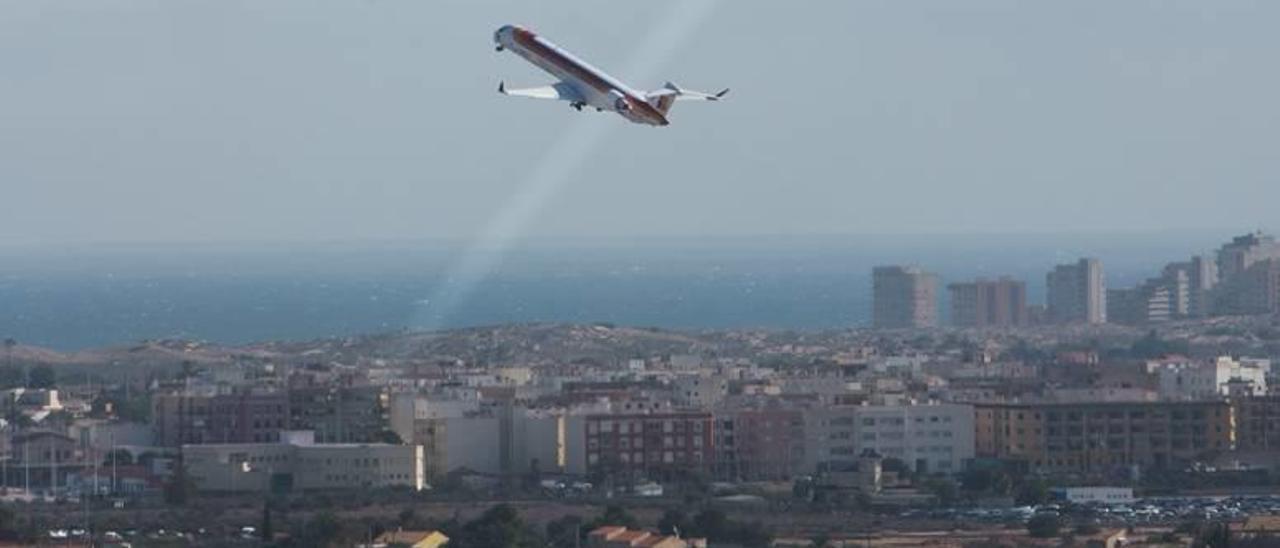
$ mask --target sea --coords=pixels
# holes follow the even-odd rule
[[[870,317],[870,271],[877,264],[911,264],[939,274],[942,283],[1005,275],[1028,282],[1029,302],[1043,302],[1045,275],[1053,266],[1087,256],[1102,260],[1108,287],[1127,287],[1158,274],[1163,264],[1210,252],[1233,235],[1228,231],[1105,234],[832,235],[699,238],[567,239],[520,242],[502,249],[483,249],[482,268],[458,268],[478,251],[465,242],[443,241],[56,245],[0,247],[0,337],[66,351],[173,337],[236,344],[271,340],[302,340],[413,329],[436,329],[529,322],[596,323],[680,329],[766,328],[784,330],[818,330],[866,326]]]

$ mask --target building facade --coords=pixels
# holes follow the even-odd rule
[[[813,472],[846,471],[856,468],[858,456],[869,450],[887,459],[896,459],[920,473],[939,473],[952,474],[960,472],[974,456],[974,409],[968,404],[904,404],[880,406],[867,405],[833,406],[810,409],[806,421],[806,448],[807,468]]]
[[[224,443],[263,443],[279,441],[281,432],[290,429],[289,397],[284,392],[272,390],[241,389],[227,393],[197,393],[185,392],[155,395],[152,399],[152,427],[157,445],[175,447],[185,444]]]
[[[289,432],[278,443],[183,445],[182,458],[187,475],[198,490],[228,492],[267,492],[271,490],[321,490],[360,489],[402,486],[420,490],[426,487],[424,455],[421,446],[378,444],[314,444],[310,433]]]
[[[937,276],[914,267],[892,266],[881,266],[873,268],[873,326],[880,328],[911,328],[932,327],[938,325]]]
[[[1280,450],[1280,395],[1260,395],[1232,399],[1237,419],[1237,448],[1242,452],[1268,452]]]
[[[1026,325],[1028,321],[1025,282],[1004,278],[992,281],[981,279],[971,282],[952,284],[948,286],[951,299],[951,324],[958,327],[1005,327]]]
[[[975,439],[977,456],[1022,461],[1034,472],[1100,474],[1133,468],[1164,468],[1182,466],[1214,452],[1229,451],[1235,447],[1233,411],[1226,399],[1206,401],[1167,402],[1160,401],[1055,403],[1003,403],[975,405]]]
[[[390,429],[388,396],[380,386],[330,386],[322,385],[300,386],[290,386],[288,394],[291,429],[314,431],[318,443],[369,443],[381,440],[380,436]]]
[[[710,474],[715,459],[714,422],[712,413],[699,411],[662,411],[649,414],[593,414],[585,418],[586,463],[588,471],[656,481],[688,474]]]
[[[1047,276],[1047,314],[1050,321],[1056,323],[1078,323],[1099,324],[1107,322],[1106,292],[1102,264],[1098,259],[1083,258],[1075,263],[1056,266]]]
[[[803,472],[805,459],[804,413],[799,409],[763,407],[716,411],[715,445],[718,455],[715,476],[726,480],[755,481],[786,481]]]
[[[1147,369],[1156,376],[1158,392],[1162,399],[1177,400],[1213,399],[1232,395],[1233,389],[1239,395],[1263,395],[1268,393],[1267,378],[1270,374],[1270,361],[1245,358],[1238,360],[1226,356],[1205,362],[1185,360],[1166,362],[1150,362]]]

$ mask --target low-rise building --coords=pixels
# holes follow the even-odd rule
[[[1211,399],[1229,395],[1234,387],[1237,392],[1242,391],[1252,395],[1267,394],[1267,379],[1271,369],[1269,360],[1247,359],[1236,360],[1229,357],[1220,357],[1210,362],[1201,362],[1184,359],[1174,361],[1148,362],[1148,370],[1156,375],[1160,398],[1178,400]]]
[[[690,544],[677,536],[662,535],[642,530],[632,530],[622,526],[602,526],[590,532],[587,537],[587,548],[689,548]]]
[[[402,486],[420,490],[426,487],[424,455],[421,446],[378,444],[316,444],[312,432],[287,432],[278,443],[221,444],[186,445],[182,446],[182,460],[187,476],[200,491],[246,492],[276,490],[306,490],[357,489]]]
[[[1133,489],[1129,487],[1064,487],[1049,490],[1054,499],[1075,504],[1094,504],[1123,505],[1132,504],[1136,500],[1133,493]]]
[[[432,530],[426,531],[416,531],[398,530],[383,533],[375,539],[369,548],[387,548],[396,547],[419,548],[439,548],[448,544],[449,538],[439,531]]]

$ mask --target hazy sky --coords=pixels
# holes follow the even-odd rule
[[[115,241],[267,241],[446,238],[472,239],[497,225],[529,237],[845,233],[1142,230],[1272,227],[1280,197],[1280,2],[990,2],[720,1],[701,14],[690,0],[628,2],[507,0],[185,1],[0,1],[0,243],[73,243]],[[496,84],[543,85],[550,79],[512,55],[493,52],[491,32],[506,22],[523,23],[640,89],[658,89],[666,78],[696,89],[734,88],[725,103],[677,105],[666,128],[634,126],[613,115],[575,113],[563,104],[498,96]],[[511,224],[497,220],[532,183],[547,190]],[[547,168],[548,154],[568,164]]]

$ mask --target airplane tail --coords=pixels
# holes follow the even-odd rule
[[[666,117],[674,103],[678,100],[707,100],[714,101],[718,100],[728,93],[728,89],[712,94],[685,90],[671,82],[667,82],[661,90],[654,91],[647,94],[647,101]]]
[[[668,81],[664,86],[660,93],[650,94],[648,102],[666,117],[681,91],[678,86]]]

